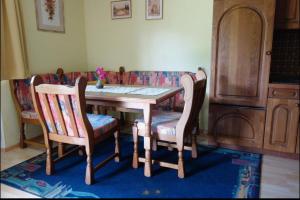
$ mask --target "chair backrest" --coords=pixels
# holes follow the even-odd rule
[[[183,85],[184,89],[184,107],[183,112],[176,126],[176,136],[177,144],[179,148],[183,147],[183,141],[185,132],[186,133],[191,133],[196,124],[195,124],[198,118],[204,99],[205,95],[206,83],[206,75],[203,71],[199,71],[196,75],[196,80],[194,80],[192,76],[188,74],[183,75],[181,79],[181,84]]]
[[[93,136],[93,130],[85,111],[85,89],[88,81],[83,77],[79,77],[76,79],[75,86],[44,84],[41,78],[39,75],[32,77],[30,89],[33,97],[33,101],[35,109],[38,114],[46,139],[73,144],[81,144],[85,143],[86,139],[91,140]]]

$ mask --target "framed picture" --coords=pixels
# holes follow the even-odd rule
[[[61,32],[65,32],[64,21],[64,17],[63,0],[35,0],[36,13],[37,25],[38,30],[47,31]]]
[[[132,17],[131,12],[131,1],[129,0],[122,0],[120,1],[112,1],[111,4],[111,11],[112,19],[119,19],[130,18]]]
[[[146,0],[146,19],[162,19],[163,13],[163,0]]]

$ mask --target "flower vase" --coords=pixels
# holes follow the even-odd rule
[[[97,83],[96,84],[96,88],[100,89],[104,87],[102,80],[98,79]]]

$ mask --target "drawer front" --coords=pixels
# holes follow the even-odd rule
[[[209,113],[209,134],[212,134],[217,140],[217,142],[230,145],[250,147],[262,148],[263,142],[264,127],[265,121],[265,115],[267,111],[244,107],[235,107],[224,105],[210,104]]]
[[[298,89],[282,88],[269,88],[269,95],[267,95],[271,98],[278,98],[295,99],[299,99],[299,91]]]

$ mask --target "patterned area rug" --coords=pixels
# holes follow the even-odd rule
[[[85,185],[84,180],[86,163],[85,156],[80,156],[76,153],[55,164],[55,171],[53,175],[49,176],[45,175],[45,154],[40,155],[5,170],[1,172],[1,183],[5,184],[24,191],[46,198],[129,198],[220,198],[259,198],[261,165],[261,155],[257,154],[231,150],[222,148],[216,148],[200,146],[198,159],[192,159],[190,150],[184,152],[186,177],[183,179],[178,179],[176,170],[160,167],[154,164],[152,171],[153,173],[151,178],[144,177],[142,163],[138,169],[133,169],[131,166],[133,147],[131,137],[127,136],[121,136],[121,148],[122,156],[120,164],[112,161],[95,173],[95,183],[90,186]],[[112,153],[114,148],[114,140],[112,139],[96,146],[94,157],[94,163],[97,163]],[[177,158],[177,151],[169,151],[164,147],[158,147],[158,151],[153,152],[153,158],[161,160],[176,162]],[[143,155],[143,145],[141,141],[140,146],[141,155]]]

